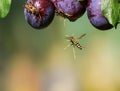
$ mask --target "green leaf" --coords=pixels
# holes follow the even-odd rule
[[[11,4],[11,0],[0,0],[0,18],[4,18],[9,12]]]
[[[113,25],[114,26],[116,26],[119,21],[119,16],[120,18],[119,13],[119,5],[118,0],[101,0],[101,9],[104,16],[108,19],[109,23]]]

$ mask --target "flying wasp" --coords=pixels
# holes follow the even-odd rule
[[[70,44],[63,49],[67,49],[69,46],[73,46],[73,50],[74,58],[75,60],[76,57],[74,48],[76,47],[81,50],[82,50],[83,47],[80,45],[79,40],[79,39],[83,38],[86,34],[82,34],[82,35],[78,37],[68,36],[65,38],[69,41],[70,41],[71,44]]]
[[[81,46],[78,40],[84,37],[86,34],[82,34],[81,36],[77,37],[69,36],[71,37],[67,37],[65,38],[71,42],[71,44],[70,45],[74,47],[76,47],[80,49],[81,51],[83,47]]]

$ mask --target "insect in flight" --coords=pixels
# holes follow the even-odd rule
[[[81,46],[78,40],[84,37],[86,34],[82,34],[81,36],[77,37],[69,36],[71,37],[67,37],[65,38],[71,42],[71,44],[70,45],[74,47],[76,47],[80,49],[81,51],[83,47]]]
[[[73,46],[74,60],[76,58],[75,53],[74,47],[75,48],[76,47],[80,49],[81,51],[83,47],[80,45],[79,40],[79,39],[83,38],[86,34],[82,34],[82,35],[78,37],[68,36],[65,38],[71,42],[72,43],[67,46],[68,47],[63,48],[66,49],[70,46]]]

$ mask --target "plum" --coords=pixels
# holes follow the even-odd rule
[[[52,2],[53,2],[56,9],[56,13],[61,16],[65,18],[67,18],[71,21],[75,21],[76,20],[83,15],[86,10],[86,4],[85,6],[86,2],[85,4],[86,1],[71,0],[52,0]]]
[[[39,29],[47,27],[52,21],[54,17],[55,13],[55,8],[53,4],[50,0],[28,0],[25,5],[24,12],[25,18],[30,25],[35,28]]]
[[[113,28],[113,27],[109,22],[107,19],[107,18],[104,17],[102,13],[101,6],[101,0],[88,0],[87,9],[87,14],[90,21],[92,25],[98,29],[103,30],[107,30]]]

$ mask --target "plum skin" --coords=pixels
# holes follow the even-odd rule
[[[25,18],[27,21],[33,28],[40,29],[47,27],[52,21],[54,17],[55,13],[55,8],[53,4],[50,0],[28,0],[25,5],[24,12]]]
[[[103,30],[107,30],[113,28],[113,27],[103,15],[101,9],[101,0],[88,0],[87,10],[87,14],[90,21],[92,25],[98,29]]]
[[[61,16],[65,18],[67,18],[71,21],[75,21],[76,20],[80,17],[85,13],[86,9],[86,8],[84,4],[86,3],[80,2],[77,0],[52,0],[52,2],[53,2],[56,9],[56,13]]]

